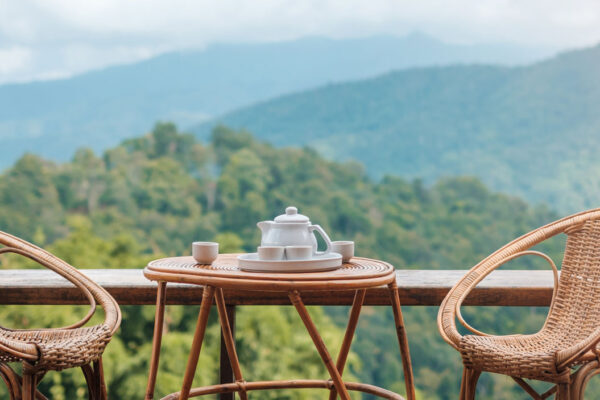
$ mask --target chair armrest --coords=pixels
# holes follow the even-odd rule
[[[39,358],[39,351],[36,345],[32,343],[25,343],[21,341],[17,341],[13,340],[0,336],[0,350],[1,350],[18,358],[23,359],[30,361],[37,361]]]
[[[585,354],[591,351],[595,354],[597,359],[600,359],[600,351],[596,348],[600,342],[600,326],[589,335],[589,336],[572,346],[556,353],[556,359],[557,369],[561,370],[569,366]]]
[[[507,262],[526,255],[534,255],[544,258],[550,265],[553,271],[554,283],[553,300],[557,289],[558,283],[558,271],[556,265],[550,257],[543,253],[536,251],[524,250],[518,252],[494,258],[487,262],[490,258],[490,256],[467,272],[455,286],[451,289],[442,303],[438,315],[438,328],[444,340],[457,349],[462,336],[458,331],[456,327],[456,318],[467,329],[477,335],[486,336],[489,335],[472,327],[465,321],[460,310],[461,305],[471,291],[484,279],[492,272]]]
[[[104,325],[108,327],[112,336],[121,324],[121,312],[117,302],[114,299],[105,289],[90,279],[83,273],[59,258],[44,250],[26,241],[4,232],[0,231],[0,244],[7,246],[1,250],[11,249],[10,251],[23,255],[52,270],[63,277],[68,280],[80,289],[88,299],[90,303],[90,310],[86,316],[79,322],[63,329],[67,329],[79,327],[88,322],[95,311],[96,303],[101,306],[105,314],[104,321]]]
[[[589,221],[600,219],[600,208],[578,213],[550,223],[540,228],[534,230],[510,242],[483,260],[471,269],[466,274],[450,291],[442,303],[438,315],[438,328],[443,339],[457,350],[462,337],[456,328],[456,317],[459,316],[463,322],[460,312],[460,306],[470,291],[493,270],[507,261],[510,257],[526,251],[549,238],[561,233],[569,234],[576,232]],[[556,290],[556,272],[555,274],[555,292]],[[472,328],[468,327],[471,331],[478,332]]]
[[[0,250],[0,254],[11,253],[17,254],[26,257],[47,268],[50,269],[69,281],[81,290],[90,303],[90,309],[83,319],[76,323],[65,327],[57,328],[52,329],[72,329],[80,327],[89,321],[95,312],[96,306],[97,304],[95,298],[86,286],[76,279],[55,266],[45,261],[28,251],[11,247],[6,247],[1,249]]]

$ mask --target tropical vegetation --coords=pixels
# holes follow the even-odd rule
[[[558,217],[545,205],[531,206],[517,198],[489,191],[476,177],[443,178],[432,184],[388,175],[374,181],[359,162],[330,162],[310,148],[277,148],[255,139],[250,133],[217,126],[206,144],[198,142],[193,135],[179,132],[172,123],[158,123],[150,134],[129,140],[99,155],[88,149],[79,149],[70,162],[58,164],[27,153],[0,176],[0,229],[37,243],[79,268],[113,268],[116,275],[123,268],[143,268],[149,260],[164,256],[187,254],[193,240],[217,240],[223,251],[253,251],[261,239],[255,223],[281,214],[286,206],[293,205],[327,230],[333,238],[355,240],[358,255],[387,260],[398,268],[429,269],[466,269],[509,240]],[[327,375],[297,316],[290,307],[247,307],[238,310],[238,341],[240,356],[248,379],[322,377]],[[452,399],[459,393],[460,356],[440,339],[435,324],[436,307],[406,307],[405,314],[419,396],[424,399]],[[153,307],[125,306],[122,328],[107,349],[105,369],[111,398],[138,399],[144,391],[150,351],[154,312]],[[347,373],[353,378],[403,392],[402,370],[390,310],[386,307],[369,307],[361,318]],[[169,307],[163,346],[169,350],[161,360],[157,395],[178,390],[198,307]],[[466,315],[475,325],[499,333],[532,331],[541,326],[545,310],[514,308],[502,310],[466,308]],[[1,325],[17,327],[61,325],[81,314],[81,307],[44,307],[4,306],[0,308]],[[57,400],[84,397],[83,379],[77,370],[48,375],[40,388]],[[311,307],[311,311],[332,349],[340,344],[348,307]],[[218,326],[213,315],[195,384],[205,384],[217,380]],[[518,389],[504,378],[483,376],[480,388],[481,399],[519,399]],[[256,398],[301,399],[318,397],[315,391],[290,391],[258,393]],[[29,268],[33,265],[13,256],[0,260],[2,268]],[[560,239],[542,247],[558,262],[560,258]],[[534,260],[522,260],[520,265],[526,268],[543,268]]]

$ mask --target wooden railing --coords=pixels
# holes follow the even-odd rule
[[[552,297],[553,281],[552,271],[496,270],[478,286],[465,301],[464,305],[499,306],[549,306]],[[0,270],[0,304],[87,304],[86,300],[72,284],[50,271],[44,270]],[[438,306],[449,290],[464,274],[466,270],[397,270],[397,284],[399,288],[402,306]],[[82,271],[110,292],[121,305],[155,305],[157,284],[145,279],[141,269],[93,269]],[[228,317],[234,328],[236,306],[249,305],[285,305],[290,303],[286,293],[225,291]],[[183,284],[167,284],[167,304],[191,305],[200,304],[202,297],[202,287]],[[332,295],[322,292],[312,294],[303,292],[303,299],[307,305],[352,305],[353,292],[338,292]],[[389,304],[389,293],[386,287],[368,289],[364,305],[382,305]],[[221,348],[220,375],[220,383],[233,382],[233,375],[222,338]],[[233,399],[232,393],[220,395],[222,400]]]
[[[497,270],[485,279],[467,298],[465,305],[507,306],[548,306],[552,296],[553,279],[551,271]],[[0,304],[87,304],[86,300],[76,288],[67,281],[50,271],[44,270],[0,270]],[[449,290],[464,274],[465,270],[397,270],[397,281],[403,306],[434,306],[439,305]],[[91,269],[82,271],[109,291],[121,305],[154,305],[156,300],[156,283],[147,280],[140,269]],[[286,293],[225,291],[226,302],[230,305],[273,305],[290,304]],[[194,285],[178,284],[168,284],[167,303],[185,305],[200,304],[202,296],[202,288]],[[306,304],[317,305],[352,305],[353,292],[340,292],[332,296],[322,292],[313,296],[308,293],[304,296]],[[389,293],[383,288],[368,289],[365,305],[380,305],[389,304]]]

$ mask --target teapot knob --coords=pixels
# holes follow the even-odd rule
[[[286,215],[293,215],[297,214],[298,210],[296,207],[292,206],[285,208]]]

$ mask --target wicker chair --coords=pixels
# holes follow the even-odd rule
[[[460,399],[474,399],[478,377],[483,371],[509,375],[535,399],[545,399],[555,393],[558,399],[582,399],[587,381],[594,375],[600,373],[600,289],[600,209],[595,209],[570,216],[549,224],[524,235],[501,248],[476,265],[454,286],[443,301],[438,314],[438,327],[444,340],[461,353],[464,365]],[[542,329],[535,334],[502,336],[487,335],[469,326],[464,320],[460,311],[461,304],[473,288],[491,272],[506,262],[524,255],[533,255],[543,257],[552,267],[554,275],[554,292],[548,315]],[[541,252],[528,250],[533,246],[560,233],[568,235],[560,276],[552,260]],[[537,394],[524,378],[554,383],[553,387],[543,394]],[[461,335],[457,330],[456,319],[475,335]]]
[[[37,389],[37,385],[47,371],[57,371],[74,367],[81,367],[87,383],[89,398],[95,400],[103,399],[107,397],[102,368],[102,354],[107,344],[120,325],[121,313],[118,305],[108,292],[70,265],[49,253],[21,239],[0,231],[0,255],[7,253],[14,253],[27,257],[59,274],[71,282],[82,291],[90,303],[90,310],[80,322],[63,328],[30,330],[16,330],[0,327],[0,375],[6,384],[12,400],[46,399]],[[104,322],[95,326],[84,327],[94,313],[98,303],[103,309],[105,314]],[[8,365],[12,362],[22,362],[22,378]]]

